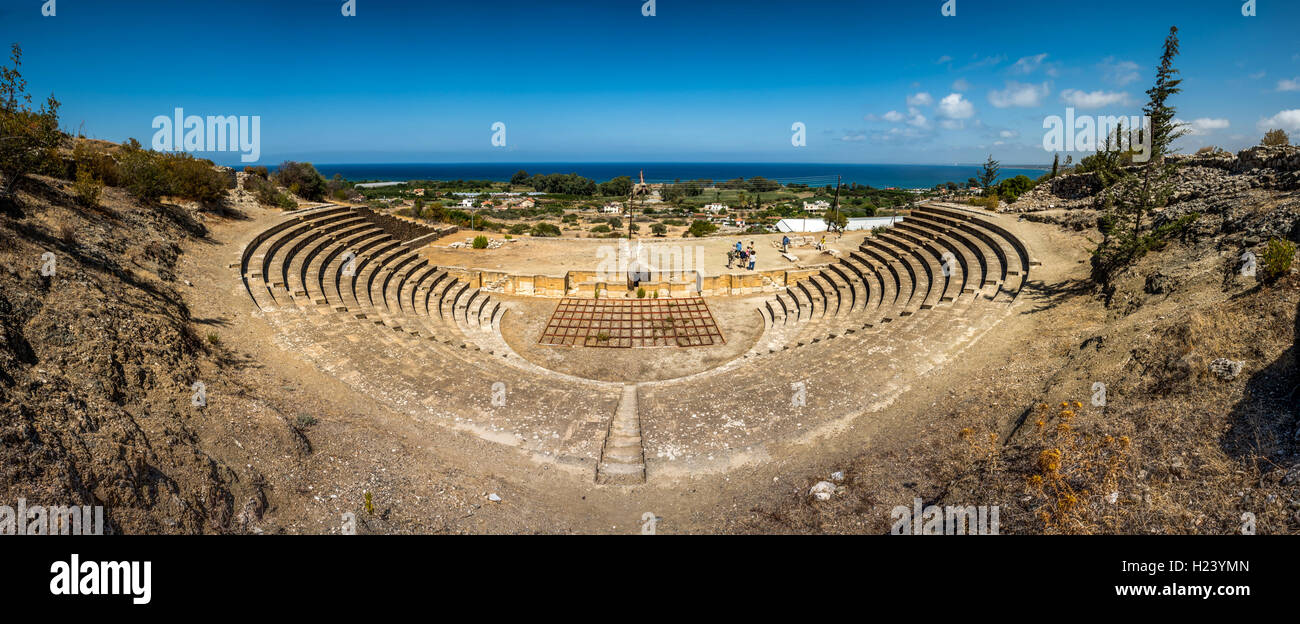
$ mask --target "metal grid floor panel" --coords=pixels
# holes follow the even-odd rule
[[[675,346],[704,346],[726,343],[702,297],[687,298],[641,299],[589,299],[567,298],[561,300],[540,339],[539,344],[565,346],[584,346],[614,348],[629,348]]]

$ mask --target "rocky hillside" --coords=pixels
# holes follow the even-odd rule
[[[1070,280],[1028,284],[1027,306],[1011,321],[1023,330],[1006,364],[955,377],[945,399],[914,418],[941,423],[918,432],[905,454],[865,452],[846,466],[829,466],[826,474],[808,476],[802,495],[765,510],[740,531],[888,532],[889,508],[918,498],[931,505],[1000,505],[1003,533],[1240,533],[1248,520],[1258,533],[1300,533],[1300,279],[1295,258],[1290,273],[1269,284],[1242,271],[1241,255],[1251,250],[1261,257],[1269,239],[1300,241],[1300,147],[1257,148],[1234,155],[1183,156],[1172,201],[1155,219],[1158,225],[1194,212],[1201,215],[1191,229],[1117,273],[1107,296],[1090,279],[1085,259]],[[1004,210],[1075,233],[1081,248],[1091,249],[1101,237],[1096,225],[1105,192],[1093,176],[1066,174],[1027,193]],[[834,497],[821,502],[807,492],[835,468]]]
[[[0,423],[0,499],[11,505],[23,497],[31,504],[103,505],[108,531],[128,533],[221,532],[236,530],[243,514],[260,513],[265,500],[260,484],[211,454],[199,432],[208,417],[195,394],[221,387],[227,355],[218,343],[194,328],[205,320],[192,318],[179,289],[197,287],[176,277],[182,242],[205,240],[211,208],[173,200],[139,201],[120,188],[108,187],[94,208],[78,201],[69,180],[34,175],[21,183],[15,201],[7,202],[0,218]]]

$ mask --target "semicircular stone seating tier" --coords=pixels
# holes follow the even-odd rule
[[[1018,296],[1033,262],[1023,242],[990,218],[952,206],[926,205],[812,276],[764,298],[758,309],[764,331],[751,350],[718,367],[676,379],[628,384],[596,381],[545,369],[516,354],[501,335],[501,320],[513,310],[512,302],[467,281],[463,270],[435,265],[351,208],[326,204],[292,212],[246,241],[233,267],[258,313],[274,330],[276,343],[365,395],[418,421],[450,428],[521,449],[539,460],[591,473],[599,484],[644,484],[647,474],[719,470],[746,461],[761,461],[772,444],[812,438],[866,412],[884,409],[914,381],[957,355],[1001,319]]]

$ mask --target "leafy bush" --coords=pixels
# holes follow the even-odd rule
[[[1008,203],[1014,203],[1018,197],[1031,189],[1036,185],[1033,179],[1023,175],[1017,176],[1004,180],[994,187],[994,195]],[[989,209],[997,208],[995,205]]]
[[[594,227],[590,229],[590,232],[595,233],[607,233],[611,232],[611,227],[606,224],[602,224]]]
[[[1285,146],[1289,145],[1289,138],[1286,132],[1281,129],[1274,129],[1268,131],[1262,139],[1261,144],[1265,146]]]
[[[718,226],[705,220],[695,220],[687,231],[686,235],[697,237],[704,237],[710,235],[718,230]]]
[[[100,198],[104,185],[100,180],[93,175],[88,167],[78,167],[75,181],[73,185],[73,191],[78,203],[85,207],[91,208],[98,207]]]
[[[122,147],[119,163],[118,174],[119,179],[132,195],[141,200],[148,202],[156,201],[168,192],[169,186],[165,169],[152,152],[143,149],[135,139],[129,139]]]
[[[26,91],[26,83],[19,70],[21,63],[21,47],[14,43],[11,55],[12,66],[0,68],[0,138],[0,173],[3,177],[2,195],[12,196],[17,184],[29,174],[50,169],[56,160],[56,150],[63,138],[58,126],[58,111],[61,104],[51,95],[39,109],[33,110],[30,105],[31,97]]]
[[[651,232],[656,236],[663,236],[667,233],[668,227],[663,223],[655,223],[651,225]]]
[[[271,207],[277,207],[287,210],[295,209],[298,205],[290,196],[280,191],[272,181],[255,176],[251,176],[245,179],[244,186],[260,204]]]
[[[1265,282],[1272,282],[1290,273],[1297,246],[1289,240],[1273,238],[1269,241],[1264,254],[1262,266],[1263,272],[1262,277]]]
[[[220,203],[225,197],[228,179],[216,169],[211,161],[197,159],[189,154],[181,153],[160,154],[162,164],[165,169],[169,195],[191,200],[206,204]]]
[[[532,235],[538,237],[556,237],[560,236],[561,232],[558,226],[550,223],[538,223],[532,227]]]
[[[75,166],[75,171],[87,170],[90,176],[102,182],[104,186],[120,186],[118,165],[114,158],[104,151],[95,147],[90,142],[78,141],[74,147],[73,158]]]
[[[483,235],[479,235],[474,238],[472,242],[472,249],[487,249],[489,242],[487,237]]]
[[[279,166],[273,178],[277,184],[287,189],[292,193],[310,201],[319,201],[323,199],[327,188],[325,180],[314,167],[311,163],[302,163],[291,161],[286,161]]]

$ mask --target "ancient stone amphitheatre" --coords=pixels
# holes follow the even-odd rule
[[[741,466],[769,463],[796,448],[811,448],[859,419],[877,418],[908,388],[958,357],[1007,316],[1039,263],[1014,219],[947,204],[922,204],[893,226],[842,240],[839,251],[777,265],[772,235],[756,237],[766,266],[757,271],[701,270],[660,273],[654,266],[640,269],[640,292],[600,272],[599,257],[575,240],[548,240],[563,256],[572,245],[572,268],[560,275],[536,275],[527,261],[488,270],[494,250],[475,251],[458,267],[431,261],[443,246],[429,247],[440,234],[397,227],[392,218],[337,205],[317,205],[274,217],[245,236],[228,267],[248,310],[272,327],[274,343],[360,394],[420,424],[473,435],[599,488],[666,484],[683,475],[727,472]],[[647,248],[673,243],[646,241]]]

